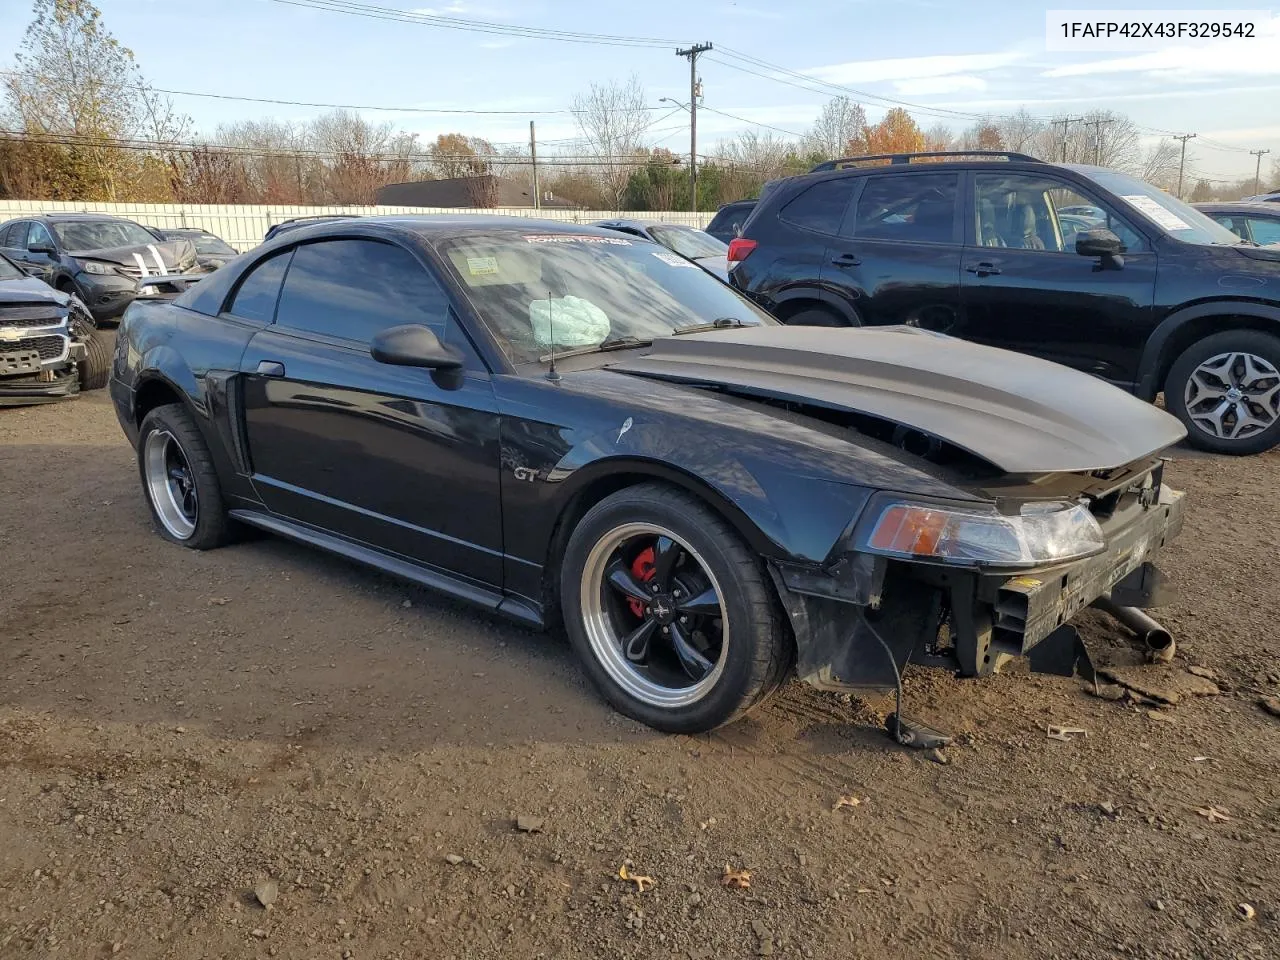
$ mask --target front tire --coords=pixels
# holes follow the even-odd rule
[[[95,332],[88,335],[85,341],[86,347],[86,357],[78,366],[81,392],[103,389],[108,383],[112,360],[112,352],[106,341]]]
[[[831,310],[823,307],[813,307],[799,310],[788,316],[783,322],[790,326],[848,327],[852,325]]]
[[[569,540],[561,572],[561,602],[567,632],[588,676],[609,702],[623,714],[664,732],[699,733],[726,724],[761,702],[780,685],[792,663],[792,650],[761,560],[738,537],[728,524],[694,497],[666,486],[648,484],[624,489],[602,500],[581,519]]]
[[[137,451],[144,493],[157,531],[164,538],[192,549],[203,550],[222,546],[230,540],[230,526],[217,475],[208,448],[191,415],[181,404],[168,404],[152,409],[141,421]]]
[[[1248,455],[1266,451],[1280,443],[1280,338],[1260,331],[1236,330],[1215,334],[1197,342],[1181,354],[1171,368],[1165,384],[1165,406],[1186,425],[1190,444],[1203,450],[1230,455]]]

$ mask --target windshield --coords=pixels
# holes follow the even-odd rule
[[[1181,241],[1197,244],[1232,245],[1241,243],[1240,238],[1199,211],[1156,187],[1143,181],[1119,172],[1094,168],[1081,171],[1105,188],[1113,192],[1125,203],[1159,226],[1170,235]]]
[[[154,244],[158,238],[139,225],[128,221],[103,220],[99,221],[71,221],[52,224],[53,229],[62,247],[70,251],[87,251],[120,247]]]
[[[231,246],[216,236],[209,234],[196,234],[194,235],[186,235],[185,238],[192,240],[199,253],[216,255],[235,256],[236,252]]]
[[[440,245],[441,252],[455,272],[478,313],[514,363],[532,362],[548,352],[588,347],[625,338],[647,341],[687,327],[734,319],[746,325],[773,324],[777,322],[696,265],[666,249],[643,240],[575,233],[538,233],[528,230],[506,230],[449,240]]]
[[[0,256],[0,280],[7,280],[18,279],[26,275],[16,267],[4,256]]]
[[[658,242],[684,256],[694,259],[726,256],[728,248],[725,243],[699,230],[678,226],[655,226],[650,228],[650,233]]]

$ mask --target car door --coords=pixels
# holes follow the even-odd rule
[[[501,521],[499,483],[499,419],[489,377],[454,315],[444,286],[408,249],[385,241],[343,238],[303,244],[292,251],[273,311],[274,323],[253,337],[243,357],[245,427],[255,489],[271,512],[485,585],[501,585]],[[407,323],[424,324],[468,359],[460,376],[379,363],[369,354],[370,339],[383,328]]]
[[[23,267],[34,276],[50,279],[59,263],[56,244],[48,228],[40,221],[30,221],[26,237]]]
[[[27,273],[34,273],[35,269],[30,266],[27,248],[28,221],[16,221],[9,224],[0,234],[0,246],[7,257]]]
[[[966,241],[962,279],[963,322],[953,331],[961,337],[1050,359],[1128,387],[1136,380],[1138,362],[1151,326],[1157,258],[1146,238],[1106,203],[1069,181],[1049,174],[974,171],[967,189]],[[1105,219],[1094,226],[1112,230],[1126,247],[1120,260],[1106,262],[1074,253],[1074,238],[1078,230],[1056,214],[1060,208],[1088,204],[1100,208]]]
[[[958,172],[912,173],[865,176],[837,234],[828,245],[828,261],[823,270],[824,296],[841,301],[866,325],[907,324],[944,332],[954,327],[960,307],[960,260],[962,255]]]

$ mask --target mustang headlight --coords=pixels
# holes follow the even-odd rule
[[[108,275],[116,272],[113,268],[105,264],[99,262],[85,260],[81,264],[85,272],[96,275]]]
[[[891,498],[873,502],[855,534],[856,549],[885,556],[968,566],[1030,566],[1074,560],[1103,551],[1106,540],[1095,518],[1083,505],[1067,502],[1040,502],[1023,505],[1019,514],[1000,514],[993,508],[951,504],[939,504]]]

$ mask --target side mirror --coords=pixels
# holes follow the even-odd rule
[[[1097,228],[1079,232],[1076,237],[1075,246],[1077,254],[1090,257],[1114,257],[1120,255],[1124,250],[1124,246],[1120,238],[1107,228]]]
[[[28,247],[28,253],[34,253],[57,257],[57,252],[51,245],[38,243]]]
[[[1078,232],[1075,243],[1077,255],[1100,258],[1100,264],[1094,266],[1094,270],[1119,270],[1124,268],[1124,260],[1121,254],[1124,249],[1124,244],[1113,232],[1103,227]]]
[[[454,350],[442,344],[432,330],[422,325],[410,324],[387,328],[375,335],[371,343],[370,354],[376,361],[391,365],[408,366],[440,370],[458,370],[464,361]]]

